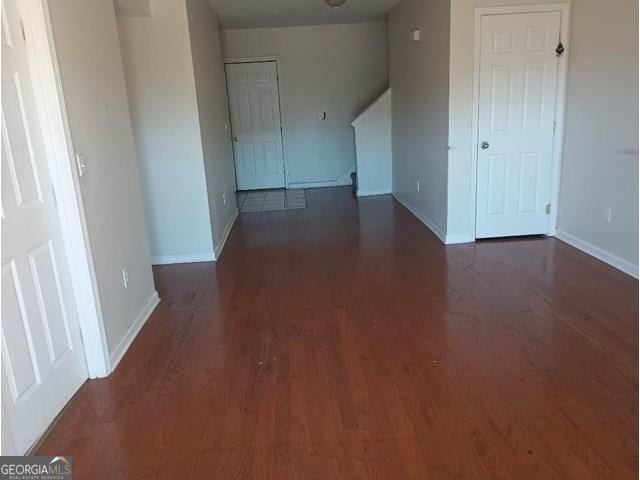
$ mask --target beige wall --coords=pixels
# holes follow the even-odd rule
[[[156,263],[194,260],[212,260],[214,256],[209,208],[201,139],[194,72],[185,0],[154,0],[151,17],[117,17],[134,132],[141,169],[150,232],[152,255]]]
[[[393,193],[410,207],[427,223],[442,235],[446,234],[447,152],[448,127],[449,63],[449,28],[450,0],[402,0],[392,11],[389,18],[390,66],[390,85],[393,91],[392,110],[393,156]],[[415,27],[421,29],[421,42],[412,42],[412,31]],[[419,180],[420,192],[416,191]]]
[[[350,184],[350,174],[355,165],[355,152],[354,133],[350,123],[374,100],[385,91],[388,83],[386,25],[382,23],[315,26],[266,29],[228,30],[223,32],[225,58],[278,56],[285,157],[288,186],[300,186]],[[321,122],[317,116],[322,112],[327,112],[327,119]]]
[[[569,51],[569,73],[559,221],[558,228],[607,253],[637,266],[638,222],[638,83],[637,2],[626,0],[577,0],[572,3]],[[448,208],[447,234],[451,237],[474,239],[472,198],[476,186],[471,184],[471,163],[474,12],[475,7],[494,6],[496,2],[489,0],[451,0],[451,41],[449,141]],[[559,3],[553,0],[501,0],[500,5]],[[613,208],[612,224],[604,223],[605,208]]]
[[[86,175],[81,180],[82,195],[96,274],[104,324],[109,350],[113,354],[135,321],[156,296],[150,264],[150,253],[139,177],[126,94],[113,2],[109,0],[87,2],[86,0],[56,0],[49,3],[56,49],[74,149],[84,154],[87,165]],[[129,288],[124,288],[122,274],[124,267],[129,271]]]
[[[558,229],[577,238],[638,267],[638,2],[634,0],[576,0],[572,5],[571,34],[564,152]],[[606,208],[612,208],[612,219],[610,224],[604,221]]]
[[[235,172],[232,146],[230,136],[228,104],[224,63],[222,55],[221,40],[217,15],[207,0],[187,0],[188,19],[196,87],[200,129],[208,193],[209,208],[213,230],[214,250],[219,254],[226,236],[237,214]]]

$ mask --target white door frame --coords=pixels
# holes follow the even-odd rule
[[[280,117],[280,125],[282,146],[283,164],[285,189],[289,187],[289,181],[285,139],[284,135],[285,115],[283,109],[283,92],[281,78],[282,80],[282,63],[279,56],[263,56],[261,57],[233,57],[224,59],[225,71],[225,81],[226,79],[226,65],[231,64],[250,63],[275,62],[277,76]],[[235,166],[235,149],[234,151],[234,168]],[[231,122],[231,130],[233,133],[233,126]],[[227,93],[228,91],[228,81],[227,83]],[[229,113],[230,111],[230,103],[229,105]]]
[[[30,68],[34,70],[33,88],[51,175],[55,193],[66,255],[68,260],[74,297],[79,320],[89,378],[106,377],[111,371],[111,367],[88,232],[83,205],[75,156],[71,138],[49,14],[49,0],[19,0],[25,3],[23,23]]]
[[[481,7],[475,9],[474,44],[473,104],[472,125],[472,163],[471,167],[473,192],[471,196],[471,224],[473,229],[472,238],[476,239],[477,168],[478,163],[479,122],[480,80],[481,22],[483,16],[530,13],[561,12],[560,37],[566,51],[559,61],[557,91],[555,109],[555,131],[553,143],[551,209],[547,236],[555,236],[557,225],[560,191],[566,100],[568,69],[570,26],[570,3],[559,3],[557,4],[546,4],[515,6]]]

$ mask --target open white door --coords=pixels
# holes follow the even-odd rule
[[[2,0],[2,308],[2,412],[3,454],[24,454],[43,433],[55,417],[87,378],[87,371],[61,228],[58,218],[55,193],[49,172],[47,151],[36,105],[34,86],[40,79],[30,71],[23,25],[21,19],[26,3],[21,0]]]
[[[231,64],[226,65],[228,91],[233,137],[237,184],[238,190],[284,188],[285,181],[277,69],[275,61],[263,62]]]
[[[479,86],[478,151],[476,216],[476,237],[481,238],[541,234],[548,234],[551,203],[554,130],[559,61],[556,54],[560,36],[561,12],[532,13],[491,15],[482,16],[481,31]]]

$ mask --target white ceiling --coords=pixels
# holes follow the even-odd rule
[[[333,9],[326,4],[324,0],[209,0],[218,14],[223,27],[227,29],[242,28],[281,27],[287,26],[333,24],[358,23],[385,19],[387,14],[399,0],[347,0],[345,5],[337,9]]]

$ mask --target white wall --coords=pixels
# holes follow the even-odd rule
[[[185,0],[153,0],[151,17],[118,17],[118,24],[132,118],[147,210],[153,259],[155,263],[195,260],[212,260],[214,256],[209,207],[201,140],[195,81]]]
[[[391,118],[392,96],[390,88],[351,124],[355,128],[357,161],[357,195],[361,196],[387,194],[392,192],[392,147]]]
[[[267,29],[223,30],[223,49],[226,58],[278,56],[286,172],[288,185],[294,187],[305,186],[351,184],[350,174],[355,167],[355,154],[354,133],[349,123],[387,88],[387,36],[385,23],[294,27]],[[327,119],[321,122],[317,116],[322,112],[327,112]]]
[[[74,149],[84,154],[88,166],[86,176],[81,179],[82,196],[96,273],[101,307],[108,346],[111,354],[117,351],[132,326],[157,298],[150,266],[150,253],[137,164],[126,94],[113,2],[109,0],[87,2],[86,0],[56,0],[49,2],[56,49]],[[129,287],[124,289],[122,277],[122,268],[127,268],[129,273]]]
[[[392,109],[393,137],[393,190],[395,195],[443,238],[446,233],[447,195],[447,161],[449,70],[449,24],[450,0],[402,0],[392,11],[389,18],[390,66],[390,83],[393,93]],[[412,31],[415,27],[421,30],[422,40],[416,43],[412,41]],[[416,190],[420,181],[420,192]]]
[[[188,20],[196,88],[200,130],[206,177],[211,224],[213,228],[213,240],[217,258],[220,254],[226,237],[237,215],[235,170],[229,125],[230,125],[224,63],[222,56],[220,33],[217,15],[207,0],[187,0]]]
[[[569,76],[559,222],[559,229],[624,261],[637,265],[638,223],[638,91],[637,2],[621,0],[603,2],[596,0],[572,1],[571,34],[569,45]],[[471,184],[471,164],[474,8],[497,5],[493,0],[451,0],[451,13],[450,119],[447,234],[451,237],[474,239],[472,201],[476,186]],[[558,3],[557,0],[501,0],[500,5]],[[604,222],[604,210],[610,206],[614,213],[611,225]]]
[[[637,273],[638,257],[638,2],[630,0],[579,0],[572,3],[572,14],[567,107],[559,219],[559,230],[635,266]],[[612,220],[610,224],[604,221],[606,208],[612,208]]]

